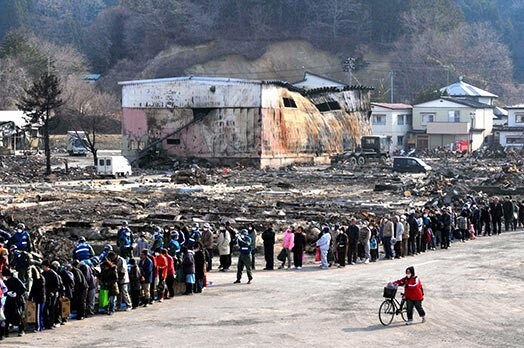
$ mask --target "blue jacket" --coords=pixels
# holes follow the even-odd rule
[[[195,230],[191,232],[189,237],[187,243],[188,248],[192,248],[196,242],[200,241],[201,239],[201,234],[199,230]]]
[[[132,234],[132,230],[126,227],[122,227],[118,232],[118,245],[120,248],[131,247],[133,242]]]
[[[147,257],[144,259],[139,261],[139,266],[141,274],[144,278],[146,283],[152,284],[153,280],[153,263],[149,257]]]
[[[180,253],[181,248],[179,242],[176,240],[171,239],[168,244],[168,251],[169,255],[174,256],[178,256]]]
[[[241,254],[250,254],[252,250],[252,241],[250,237],[248,236],[243,236],[243,235],[238,237],[238,244],[239,250]]]
[[[87,243],[79,243],[75,248],[73,251],[73,258],[78,260],[81,261],[90,259],[93,256],[95,256],[92,247]]]
[[[26,231],[22,231],[24,232],[15,232],[11,238],[9,242],[9,246],[15,245],[20,250],[26,251],[30,252],[31,250],[30,240],[30,236],[28,232]]]

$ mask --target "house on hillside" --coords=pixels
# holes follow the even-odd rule
[[[413,105],[413,127],[409,139],[409,145],[420,150],[433,149],[439,147],[447,147],[463,151],[467,150],[474,151],[480,148],[486,139],[492,135],[495,113],[494,100],[498,97],[489,92],[468,84],[461,80],[440,90],[446,96],[419,104]]]
[[[506,108],[508,111],[508,120],[507,125],[496,127],[499,139],[501,145],[505,147],[524,147],[524,104],[517,104],[519,105],[507,106]]]
[[[292,83],[292,85],[296,87],[301,88],[308,90],[327,87],[346,88],[347,84],[327,77],[309,72],[305,72],[302,80]]]
[[[372,117],[372,135],[385,135],[390,139],[391,153],[398,151],[407,149],[407,136],[412,127],[412,106],[407,104],[395,103],[371,103]]]
[[[201,158],[217,164],[232,165],[239,163],[261,167],[279,167],[294,163],[329,163],[331,155],[355,148],[362,136],[371,134],[370,87],[325,88],[307,91],[284,82],[203,77],[180,77],[160,79],[119,82],[122,87],[122,128],[123,154],[133,160],[153,155],[160,155],[172,158]]]
[[[18,151],[32,150],[40,148],[41,127],[34,125],[28,125],[27,117],[23,111],[11,110],[6,111],[0,111],[0,154],[14,154]]]

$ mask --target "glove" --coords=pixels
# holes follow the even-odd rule
[[[12,291],[8,291],[7,293],[7,297],[8,296],[12,298],[16,297],[16,292]]]

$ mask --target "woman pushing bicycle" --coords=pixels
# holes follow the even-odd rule
[[[404,286],[404,299],[406,300],[407,310],[407,316],[408,320],[406,325],[411,325],[413,322],[413,307],[416,308],[418,313],[421,318],[423,324],[425,321],[425,312],[422,306],[422,302],[424,298],[424,293],[421,281],[415,274],[415,271],[413,266],[406,268],[406,276],[403,278],[392,283],[398,286]]]

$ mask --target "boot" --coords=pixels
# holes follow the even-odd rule
[[[193,284],[189,283],[186,283],[186,292],[183,293],[183,295],[192,295],[193,289]]]

